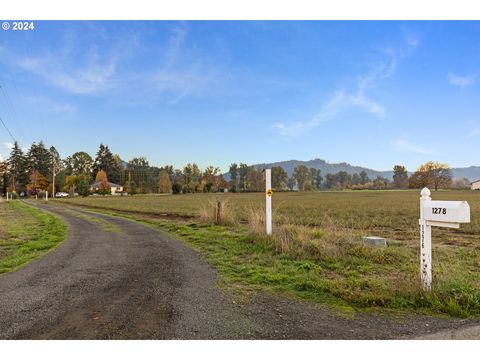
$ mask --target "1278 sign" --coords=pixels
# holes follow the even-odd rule
[[[432,210],[432,214],[439,214],[446,215],[447,213],[447,209],[445,208],[433,207]]]

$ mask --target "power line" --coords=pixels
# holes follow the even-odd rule
[[[11,137],[14,142],[16,142],[16,139],[15,138],[5,123],[1,117],[0,118],[0,122],[2,123],[4,127],[7,131]]]
[[[0,88],[2,91],[6,101],[7,105],[8,106],[9,106],[14,119],[16,122],[24,138],[23,126],[22,125],[20,121],[15,107],[9,95],[5,86],[0,84]]]

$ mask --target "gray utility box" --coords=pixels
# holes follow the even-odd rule
[[[385,238],[383,238],[375,236],[366,236],[368,237],[363,237],[364,242],[374,246],[385,247],[387,246],[387,243]]]

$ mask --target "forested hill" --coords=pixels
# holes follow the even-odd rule
[[[255,164],[254,168],[268,168],[276,166],[280,166],[291,176],[295,167],[299,165],[304,165],[310,168],[320,169],[322,174],[324,175],[328,173],[334,174],[340,171],[344,171],[350,174],[358,173],[365,171],[370,178],[373,179],[380,175],[392,181],[393,171],[380,171],[353,165],[346,163],[328,163],[327,161],[320,159],[315,159],[309,161],[291,160],[265,164]],[[480,178],[480,166],[473,166],[466,168],[452,168],[453,178],[458,178],[465,177],[472,181]]]
[[[365,171],[369,178],[373,179],[380,175],[385,178],[392,179],[393,171],[379,171],[358,166],[354,166],[347,163],[329,163],[321,159],[313,159],[315,160],[306,161],[292,160],[273,163],[265,164],[257,164],[253,166],[256,168],[268,168],[276,166],[280,166],[291,176],[294,170],[294,168],[300,165],[304,165],[310,168],[320,169],[323,175],[330,173],[332,174],[344,171],[350,174],[358,173]]]

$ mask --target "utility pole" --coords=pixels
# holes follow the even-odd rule
[[[55,192],[56,194],[55,187],[55,182],[56,172],[55,163],[53,166],[53,175],[52,192],[52,197],[55,198]]]

